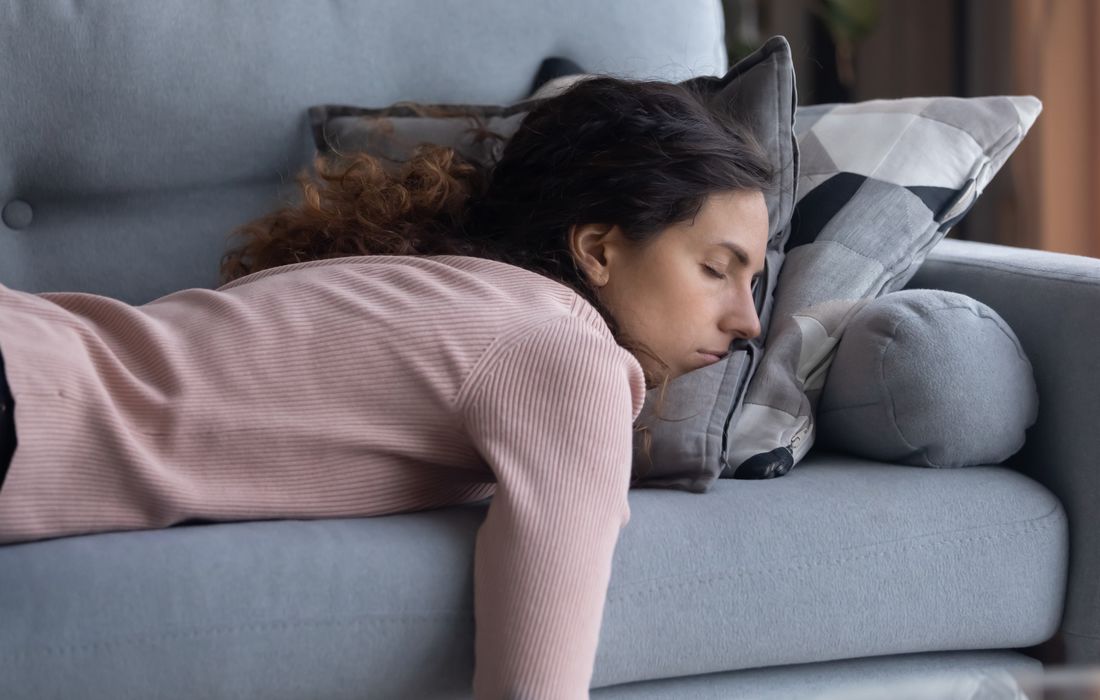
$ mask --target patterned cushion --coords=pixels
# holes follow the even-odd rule
[[[932,247],[962,218],[1022,139],[1042,108],[1036,97],[996,96],[975,98],[912,98],[802,107],[796,111],[796,129],[801,159],[796,208],[792,218],[764,356],[749,386],[739,420],[731,434],[731,447],[722,477],[767,478],[782,475],[803,458],[815,439],[814,410],[841,334],[859,306],[858,302],[900,289],[911,279]]]
[[[636,485],[702,492],[717,478],[725,463],[726,436],[762,353],[763,336],[753,340],[734,344],[725,359],[670,381],[659,417],[655,413],[659,389],[650,390],[637,422],[648,427],[652,438],[649,459],[636,449],[635,473],[643,475]],[[380,109],[339,105],[318,105],[309,110],[316,148],[322,153],[372,152],[395,165],[408,159],[417,143],[428,142],[453,146],[467,158],[488,165],[494,162],[528,110],[539,100],[567,88],[577,76],[560,76],[540,87],[529,99],[510,105],[429,105],[430,115],[404,102]],[[722,77],[703,75],[684,81],[707,96],[709,106],[740,119],[769,153],[780,175],[774,192],[766,193],[770,227],[765,273],[755,292],[762,329],[767,328],[775,285],[781,267],[790,217],[793,210],[798,165],[797,144],[794,134],[795,79],[789,44],[782,36],[769,38],[757,51],[739,61]],[[490,129],[505,139],[483,139],[465,114],[479,115]]]

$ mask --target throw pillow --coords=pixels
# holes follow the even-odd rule
[[[815,438],[814,410],[839,340],[856,310],[853,300],[871,299],[905,286],[931,249],[966,213],[1033,124],[1042,107],[1038,99],[1028,96],[996,96],[975,98],[929,97],[799,107],[795,124],[800,154],[798,197],[785,246],[786,255],[775,295],[774,321],[769,328],[765,355],[749,386],[738,421],[732,430],[728,462],[721,476],[737,478],[768,478],[784,474],[806,455]]]
[[[818,445],[872,459],[924,467],[958,467],[1001,463],[1023,447],[1026,431],[1037,419],[1038,397],[1031,364],[1013,330],[992,308],[966,295],[938,290],[912,289],[887,294],[863,306],[849,321],[828,371],[817,409]]]
[[[734,344],[723,360],[670,381],[659,417],[655,412],[658,389],[650,390],[638,420],[651,432],[650,460],[635,449],[637,485],[703,492],[723,468],[730,427],[763,350],[763,335],[752,341]],[[466,105],[431,105],[425,110],[403,102],[382,109],[322,104],[308,110],[318,152],[336,154],[365,150],[397,164],[409,158],[417,143],[428,142],[452,146],[467,158],[491,166],[527,112],[540,98],[552,96],[582,76],[559,76],[541,86],[534,97],[508,106]],[[756,289],[756,302],[762,328],[766,330],[772,307],[772,293],[781,267],[798,172],[798,150],[793,128],[796,93],[791,49],[785,38],[776,35],[732,67],[724,76],[699,76],[683,82],[704,94],[710,107],[741,120],[770,155],[780,175],[774,192],[766,194],[770,225],[765,274]],[[503,139],[487,138],[466,115],[475,114]]]
[[[310,107],[309,114],[314,141],[319,153],[336,156],[357,152],[368,152],[395,169],[410,158],[415,147],[422,142],[451,146],[467,160],[489,166],[498,159],[506,141],[516,130],[523,118],[536,102],[532,100],[525,100],[507,106],[443,104],[437,105],[421,105],[410,102],[400,102],[382,108],[369,108],[340,105],[323,105]],[[487,132],[481,132],[471,114],[483,120]]]

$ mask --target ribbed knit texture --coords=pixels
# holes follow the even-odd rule
[[[0,286],[0,346],[12,392],[18,443],[0,499],[0,544],[99,532],[168,527],[195,518],[217,521],[378,516],[492,499],[475,549],[475,698],[587,698],[614,548],[628,517],[633,422],[644,403],[645,379],[635,357],[618,345],[596,309],[569,288],[533,272],[499,262],[463,256],[355,256],[294,264],[255,273],[213,290],[188,288],[137,307],[100,295],[73,292],[27,293]]]

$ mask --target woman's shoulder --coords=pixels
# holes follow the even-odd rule
[[[545,275],[508,263],[491,259],[466,256],[449,255],[429,256],[428,260],[435,260],[459,269],[464,269],[486,273],[496,273],[501,276],[519,281],[554,294],[569,305],[570,314],[589,322],[599,330],[607,332],[608,337],[613,337],[601,314],[589,301],[570,287]]]
[[[288,304],[306,304],[323,290],[343,289],[377,313],[424,312],[431,309],[454,320],[479,326],[493,325],[504,335],[509,329],[563,316],[577,317],[610,342],[615,339],[600,312],[572,288],[545,275],[508,263],[487,258],[455,255],[413,256],[376,255],[355,255],[307,261],[262,270],[229,282],[215,291],[238,294],[273,296]]]
[[[610,333],[576,315],[563,315],[555,318],[532,319],[504,334],[488,347],[465,381],[456,398],[456,406],[463,411],[480,398],[490,397],[490,402],[528,400],[544,403],[594,403],[625,387],[629,388],[631,419],[637,418],[644,402],[646,390],[644,372],[635,357],[616,343]]]
[[[494,259],[456,255],[408,256],[386,255],[352,255],[293,263],[255,272],[228,282],[214,290],[221,293],[246,286],[290,286],[296,284],[337,284],[342,280],[353,286],[387,285],[397,291],[403,290],[425,304],[435,299],[478,308],[491,314],[517,312],[527,315],[553,315],[557,312],[579,316],[599,327],[607,328],[598,311],[573,289],[558,281],[528,269]]]
[[[568,286],[533,271],[501,261],[485,258],[456,255],[347,255],[288,264],[257,271],[230,281],[216,288],[216,292],[227,290],[274,276],[297,274],[320,269],[330,270],[351,268],[368,269],[400,268],[411,273],[418,270],[428,272],[458,271],[488,279],[511,280],[529,285],[546,287],[568,297],[579,296]]]

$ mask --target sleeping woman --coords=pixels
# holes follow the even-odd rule
[[[396,169],[367,154],[317,158],[299,177],[302,203],[281,208],[235,231],[244,241],[222,258],[222,287],[180,290],[139,306],[84,292],[26,293],[0,286],[0,544],[211,521],[369,517],[491,500],[475,542],[475,698],[588,698],[614,547],[629,517],[634,425],[648,390],[721,359],[734,341],[761,333],[751,287],[763,268],[769,224],[764,195],[775,179],[768,159],[742,126],[716,115],[684,85],[596,76],[536,105],[490,167],[465,160],[452,148],[424,145]]]

